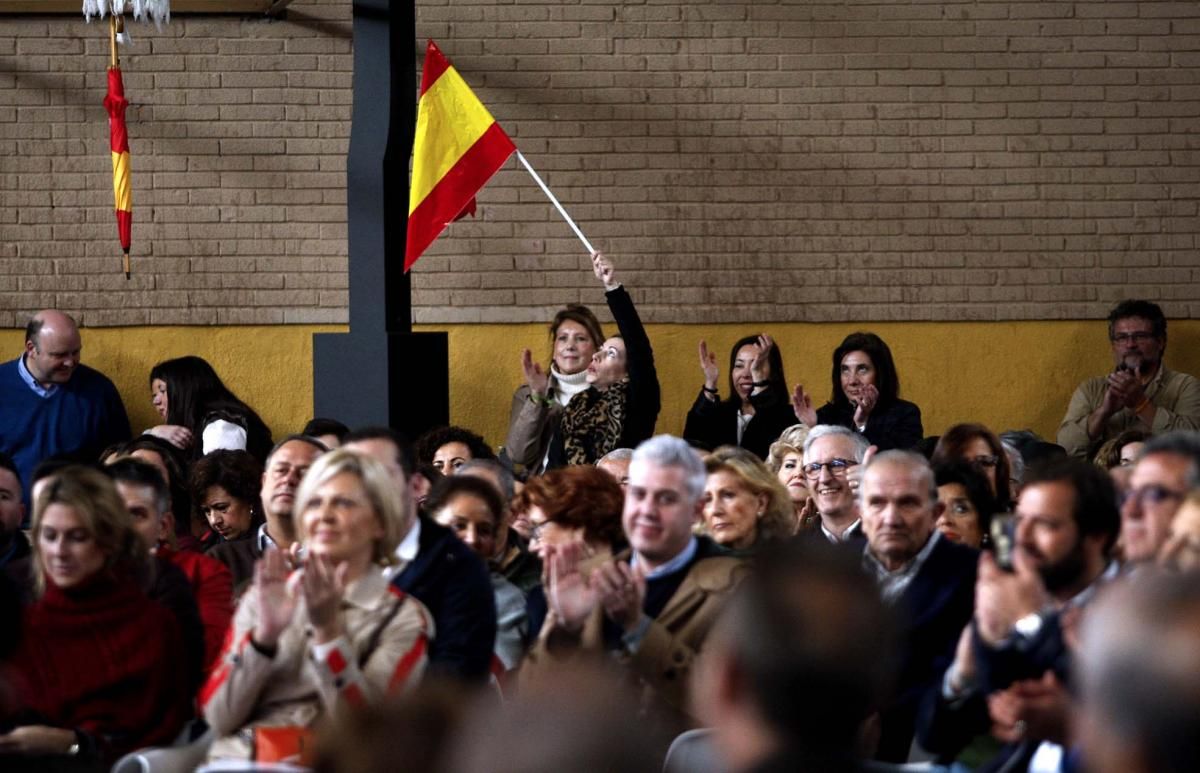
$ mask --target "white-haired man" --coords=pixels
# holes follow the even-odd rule
[[[642,443],[632,457],[622,523],[631,550],[597,565],[584,559],[582,545],[572,545],[549,554],[549,580],[546,593],[550,611],[526,667],[530,679],[542,678],[556,664],[590,652],[608,651],[630,669],[643,687],[644,704],[664,710],[667,717],[686,725],[688,673],[722,606],[743,575],[742,560],[723,554],[710,539],[694,536],[693,527],[702,512],[706,474],[698,454],[681,439],[663,434]]]
[[[816,529],[803,533],[808,536],[820,535],[833,544],[848,543],[861,547],[865,540],[859,515],[857,489],[863,466],[870,458],[871,448],[864,436],[839,425],[818,425],[811,430],[804,442],[802,469],[820,521]]]

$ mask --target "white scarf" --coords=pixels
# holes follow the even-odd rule
[[[586,381],[586,369],[574,374],[566,375],[559,372],[554,365],[550,365],[553,378],[553,397],[561,406],[565,407],[574,395],[586,390],[589,386]]]

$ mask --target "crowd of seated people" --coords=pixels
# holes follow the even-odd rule
[[[1164,366],[1167,324],[1154,303],[1123,301],[1108,320],[1114,370],[1061,397],[1066,416],[1055,440],[964,420],[927,437],[919,405],[901,397],[900,365],[885,341],[869,331],[848,335],[832,354],[829,399],[784,378],[784,351],[765,333],[742,337],[731,347],[723,398],[717,355],[700,341],[702,385],[683,427],[662,427],[653,346],[611,260],[597,253],[592,265],[620,334],[609,338],[589,308],[571,305],[555,317],[545,366],[526,350],[505,443],[494,448],[470,427],[445,425],[410,440],[388,427],[352,427],[320,417],[275,443],[263,420],[198,356],[170,359],[150,369],[150,399],[164,423],[101,448],[93,437],[32,460],[21,439],[53,437],[51,424],[21,435],[0,427],[0,770],[106,770],[126,754],[156,754],[153,771],[206,763],[294,764],[328,770],[385,769],[405,757],[388,739],[411,738],[423,769],[533,769],[569,749],[633,769],[700,770],[888,770],[903,763],[1005,770],[1189,770],[1200,725],[1196,614],[1200,601],[1200,384]],[[2,365],[40,401],[66,400],[79,367],[77,349],[58,357],[50,345],[77,337],[67,315],[42,311],[31,324],[19,363]],[[523,747],[508,768],[494,760],[505,742]],[[81,392],[69,416],[90,415]],[[1134,608],[1142,628],[1119,624]],[[1136,674],[1143,686],[1114,684]],[[28,419],[53,423],[53,410]]]

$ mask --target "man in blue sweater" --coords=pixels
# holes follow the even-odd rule
[[[130,426],[122,401],[112,382],[102,374],[80,363],[81,339],[77,325],[72,318],[56,310],[43,310],[34,315],[26,327],[24,352],[21,357],[0,365],[0,450],[9,453],[16,463],[24,490],[28,491],[30,477],[37,464],[50,457],[66,457],[81,461],[93,461],[106,446],[130,439]]]

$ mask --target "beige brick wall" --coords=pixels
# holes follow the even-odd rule
[[[1126,294],[1159,298],[1173,317],[1200,317],[1200,5],[1194,2],[769,2],[509,2],[420,0],[417,35],[436,39],[598,246],[615,256],[647,319],[659,322],[986,320],[1093,318]],[[0,326],[20,324],[26,311],[49,304],[70,308],[91,325],[343,322],[347,315],[344,169],[351,100],[350,1],[297,2],[284,20],[176,16],[166,30],[134,29],[137,45],[124,55],[134,173],[134,280],[119,274],[103,98],[107,41],[104,27],[73,17],[5,17],[0,33]],[[416,320],[429,323],[535,321],[567,301],[600,301],[579,244],[514,160],[480,196],[480,218],[454,224],[415,269]]]

